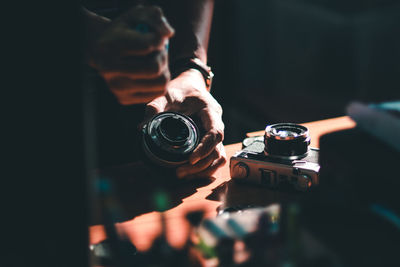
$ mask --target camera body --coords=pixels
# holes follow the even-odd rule
[[[296,124],[275,124],[266,128],[266,135],[247,138],[243,141],[243,149],[237,152],[230,160],[230,173],[232,178],[239,182],[254,184],[263,186],[272,189],[280,188],[288,185],[299,191],[306,191],[319,184],[319,172],[320,166],[318,163],[319,150],[317,149],[308,147],[310,141],[307,128]],[[288,138],[288,133],[294,129],[299,132],[292,138]],[[274,132],[278,135],[274,135],[270,132],[274,127],[278,128],[282,129]],[[275,138],[280,135],[284,138]]]

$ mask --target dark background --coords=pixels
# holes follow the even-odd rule
[[[351,101],[356,100],[371,102],[385,101],[400,98],[400,1],[394,0],[338,0],[334,1],[298,0],[216,0],[210,41],[208,62],[215,74],[212,92],[223,107],[226,127],[225,144],[241,141],[246,132],[263,129],[267,124],[279,122],[304,122],[344,115],[345,106]],[[133,3],[128,0],[84,0],[85,5],[90,9],[109,17],[114,17]]]
[[[283,121],[301,122],[343,115],[345,104],[354,99],[374,102],[399,98],[400,78],[400,7],[398,1],[313,1],[275,0],[263,1],[217,0],[209,51],[209,62],[215,73],[213,93],[224,109],[224,119],[226,126],[226,143],[241,141],[245,132],[262,129],[268,123]],[[78,12],[80,1],[63,1],[21,1],[3,4],[2,28],[2,109],[2,134],[2,150],[5,160],[2,165],[2,242],[7,249],[0,260],[0,266],[87,266],[87,220],[83,117],[86,112],[82,94],[81,61],[82,26]],[[112,5],[117,1],[107,1]]]
[[[279,122],[303,122],[344,115],[347,103],[354,100],[377,102],[400,98],[400,2],[392,0],[380,1],[366,1],[356,0],[348,1],[278,0],[225,1],[217,0],[209,49],[209,64],[213,67],[215,74],[213,93],[224,109],[224,119],[226,126],[226,143],[239,142],[246,132],[263,129],[267,124]]]
[[[10,1],[2,4],[1,27],[2,31],[1,51],[2,55],[1,96],[2,117],[1,122],[2,143],[1,186],[1,250],[0,266],[88,266],[87,210],[83,131],[83,98],[81,76],[81,22],[78,12],[79,2],[74,0],[56,1],[44,1]]]

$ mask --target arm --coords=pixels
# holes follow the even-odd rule
[[[189,178],[194,177],[203,177],[212,175],[218,168],[226,162],[226,155],[222,144],[224,132],[224,124],[222,120],[222,108],[207,90],[205,80],[202,74],[195,68],[180,68],[183,66],[176,66],[177,62],[197,58],[205,64],[207,63],[207,52],[214,2],[211,0],[177,0],[165,1],[160,0],[152,2],[161,6],[171,24],[176,30],[175,35],[170,41],[170,45],[169,56],[171,73],[175,73],[171,80],[167,86],[166,95],[155,99],[147,105],[146,113],[147,115],[145,120],[160,112],[169,110],[183,113],[187,115],[193,115],[199,117],[206,132],[199,145],[193,152],[189,159],[189,163],[182,166],[177,169],[177,176]],[[179,67],[178,71],[174,69]]]
[[[85,20],[86,39],[85,48],[85,54],[87,62],[99,72],[106,82],[111,91],[122,105],[128,105],[146,103],[161,95],[165,94],[166,85],[170,78],[170,73],[168,67],[168,53],[166,47],[169,38],[173,35],[174,31],[165,18],[161,9],[153,6],[135,6],[124,13],[112,21],[82,8]]]
[[[211,25],[214,5],[214,0],[169,0],[171,1],[156,0],[155,2],[162,7],[168,20],[176,31],[176,35],[171,39],[170,54],[170,64],[181,58],[192,57],[196,57],[202,60],[206,65],[207,61],[207,52]]]
[[[176,30],[176,34],[171,40],[169,55],[169,62],[172,79],[176,78],[179,74],[189,69],[196,69],[195,73],[201,69],[203,78],[207,83],[206,89],[210,91],[210,79],[207,74],[209,68],[207,65],[207,55],[208,45],[213,13],[214,4],[214,0],[193,0],[189,1],[183,0],[171,0],[169,1],[155,0],[165,11],[167,17]]]

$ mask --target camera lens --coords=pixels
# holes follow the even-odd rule
[[[171,116],[173,117],[168,117],[161,121],[159,129],[161,134],[165,139],[168,142],[175,145],[180,145],[184,144],[189,136],[189,129],[186,124],[182,120],[182,119],[176,116]]]
[[[267,156],[280,158],[287,159],[295,159],[302,158],[306,156],[308,151],[308,146],[310,142],[310,138],[308,130],[306,127],[297,124],[291,123],[278,123],[266,127],[264,139],[265,147],[264,151]]]
[[[187,161],[190,154],[197,146],[200,140],[199,131],[196,125],[191,118],[185,115],[174,112],[164,112],[158,114],[149,121],[143,128],[143,148],[145,153],[150,160],[159,165],[167,167],[172,167],[180,165]]]

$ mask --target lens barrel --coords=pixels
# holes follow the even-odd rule
[[[272,157],[287,159],[297,159],[302,158],[306,156],[308,151],[308,147],[310,143],[310,138],[308,130],[306,127],[297,124],[291,123],[278,123],[266,127],[264,139],[265,147],[264,151],[265,155]]]
[[[174,167],[187,162],[188,158],[191,153],[197,146],[200,140],[199,131],[196,125],[190,117],[176,112],[164,112],[156,115],[143,127],[143,148],[144,152],[150,160],[159,165],[166,167]]]

